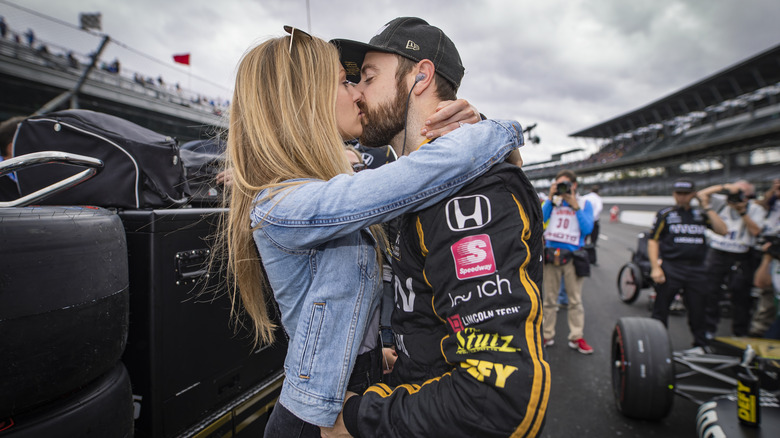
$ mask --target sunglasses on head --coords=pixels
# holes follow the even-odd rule
[[[351,165],[354,172],[358,172],[366,169],[366,164],[362,163],[356,163]]]
[[[296,33],[300,36],[302,36],[311,40],[312,36],[306,32],[289,25],[284,25],[283,27],[285,31],[291,35],[290,40],[289,53],[291,53],[293,41]]]

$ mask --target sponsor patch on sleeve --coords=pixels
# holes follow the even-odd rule
[[[495,261],[491,243],[490,236],[486,234],[470,236],[461,239],[451,246],[451,249],[455,264],[457,278],[461,280],[488,275],[496,272]]]

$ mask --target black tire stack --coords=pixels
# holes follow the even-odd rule
[[[120,359],[127,340],[129,289],[126,240],[122,222],[116,214],[99,207],[54,207],[0,208],[0,353],[0,437],[133,437],[133,403],[129,377]]]

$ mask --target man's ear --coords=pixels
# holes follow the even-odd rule
[[[433,82],[435,72],[435,68],[432,62],[428,59],[424,59],[417,64],[417,69],[415,75],[415,82],[416,84],[413,90],[415,95],[420,96]]]

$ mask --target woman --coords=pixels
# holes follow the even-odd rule
[[[355,91],[347,80],[335,46],[299,31],[287,29],[293,35],[271,39],[248,51],[239,64],[230,116],[228,163],[233,173],[226,233],[231,296],[252,319],[256,342],[272,343],[275,329],[268,307],[272,292],[281,312],[281,322],[289,338],[282,392],[266,429],[266,436],[319,436],[318,426],[332,426],[341,408],[358,352],[375,351],[376,337],[367,330],[377,331],[374,316],[380,293],[384,235],[379,224],[409,211],[424,209],[456,191],[522,143],[519,126],[508,122],[485,122],[465,127],[420,148],[416,153],[376,169],[353,174],[343,152],[343,139],[359,135],[362,129]]]

